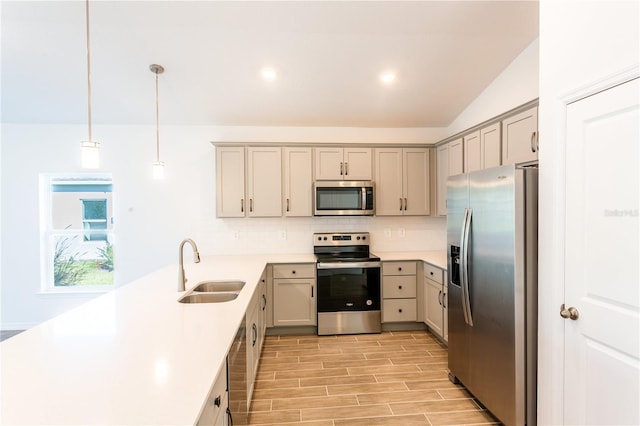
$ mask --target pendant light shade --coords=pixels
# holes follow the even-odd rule
[[[91,141],[81,141],[81,167],[85,169],[96,169],[100,167],[100,142]]]
[[[160,65],[156,64],[152,64],[148,67],[155,75],[155,85],[156,107],[156,161],[152,162],[153,172],[153,179],[164,179],[164,162],[160,160],[160,153],[159,130],[159,111],[158,88],[158,75],[164,72],[164,68]]]
[[[93,140],[92,137],[92,109],[91,86],[91,67],[90,44],[90,33],[89,10],[89,0],[86,0],[85,4],[86,14],[86,31],[87,53],[87,76],[88,98],[88,141],[81,141],[81,167],[88,169],[95,169],[100,167],[100,143]]]

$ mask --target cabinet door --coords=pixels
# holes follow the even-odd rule
[[[315,163],[315,180],[342,180],[343,178],[344,165],[343,154],[343,148],[339,147],[323,147],[314,149]]]
[[[401,148],[377,148],[375,151],[375,201],[376,215],[380,216],[387,215],[402,215],[403,203],[403,156]]]
[[[403,170],[404,206],[403,215],[430,215],[430,184],[429,161],[429,148],[405,148],[403,151]]]
[[[426,323],[435,334],[442,338],[443,336],[443,308],[441,303],[443,291],[442,290],[443,286],[425,277],[425,311]]]
[[[258,355],[260,355],[266,334],[267,316],[267,301],[266,268],[255,291],[257,315],[258,346],[257,351]]]
[[[484,169],[495,167],[501,165],[501,127],[499,122],[480,130],[480,146],[481,150],[480,154],[481,160],[481,167]]]
[[[372,148],[345,148],[343,157],[344,165],[344,169],[343,180],[358,180],[369,181],[373,179],[372,168]]]
[[[481,142],[480,131],[476,131],[464,137],[464,171],[469,172],[482,169],[481,154]]]
[[[260,305],[257,300],[251,303],[249,312],[247,312],[247,319],[246,323],[247,327],[246,339],[247,355],[247,403],[249,408],[250,404],[260,356],[259,349],[259,329],[258,325],[259,321],[259,311]]]
[[[222,425],[226,420],[226,410],[228,406],[227,391],[227,366],[225,361],[222,366],[208,396],[196,425],[200,426],[213,425]]]
[[[245,164],[244,147],[216,147],[216,213],[218,218],[229,217],[245,217]]]
[[[273,279],[274,289],[273,287],[274,298],[273,302],[274,308],[274,326],[285,326],[316,325],[315,279]]]
[[[437,169],[437,214],[440,216],[446,216],[447,212],[446,201],[446,189],[447,179],[449,175],[449,149],[448,144],[440,146],[437,150],[437,161],[436,165]]]
[[[448,342],[448,284],[444,284],[443,291],[443,295],[441,299],[443,307],[443,338],[445,342]],[[445,270],[445,283],[446,283],[447,276],[447,272]]]
[[[538,121],[537,106],[508,118],[502,121],[502,164],[507,164],[520,163],[538,160],[537,147],[537,133]]]
[[[248,198],[248,215],[251,217],[275,217],[282,216],[282,185],[281,148],[277,147],[250,147],[247,149],[248,157],[247,190]]]
[[[311,148],[299,147],[289,147],[284,149],[284,214],[289,217],[300,216],[312,216],[312,153]]]
[[[448,143],[449,147],[449,166],[448,170],[449,176],[460,174],[464,172],[464,157],[463,140],[459,139]]]

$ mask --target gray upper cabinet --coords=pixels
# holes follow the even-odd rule
[[[430,174],[429,170],[430,152],[429,148],[406,148],[375,148],[375,155],[376,210],[376,215],[430,215]]]
[[[498,122],[469,134],[464,137],[464,162],[465,166],[464,171],[469,172],[477,170],[485,169],[501,165],[501,145],[500,122]]]
[[[538,125],[538,109],[537,106],[506,118],[502,122],[502,164],[524,163],[538,160],[538,135],[537,131]]]
[[[447,212],[446,199],[446,191],[447,177],[463,173],[463,156],[464,152],[463,145],[463,139],[459,138],[438,147],[437,152],[436,166],[437,170],[437,214],[440,216],[445,216]]]
[[[216,147],[216,213],[218,218],[237,217],[245,217],[245,147]]]
[[[314,149],[315,163],[315,180],[357,180],[368,181],[372,180],[372,149],[369,147],[351,147],[347,148],[337,147],[319,147]]]
[[[216,212],[218,218],[233,217],[273,217],[282,216],[282,151],[280,147],[216,147]]]
[[[308,147],[285,147],[283,151],[284,165],[283,163],[284,204],[283,208],[285,217],[293,217],[312,216],[312,148]]]

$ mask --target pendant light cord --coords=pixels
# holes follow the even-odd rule
[[[160,157],[159,153],[160,149],[159,138],[159,111],[158,90],[158,74],[156,71],[155,82],[156,106],[156,143],[157,159],[158,163],[160,161]]]
[[[91,90],[91,76],[90,78],[91,71],[90,48],[90,34],[89,11],[89,0],[86,0],[86,28],[87,50],[87,73],[88,95],[88,138],[90,143],[92,140],[92,113]]]

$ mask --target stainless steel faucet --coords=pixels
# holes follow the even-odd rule
[[[200,256],[197,247],[196,243],[190,238],[185,238],[181,243],[179,249],[179,268],[178,287],[178,291],[185,291],[185,284],[187,280],[185,276],[183,262],[183,249],[186,243],[189,243],[192,247],[193,251],[194,263],[200,263]]]

